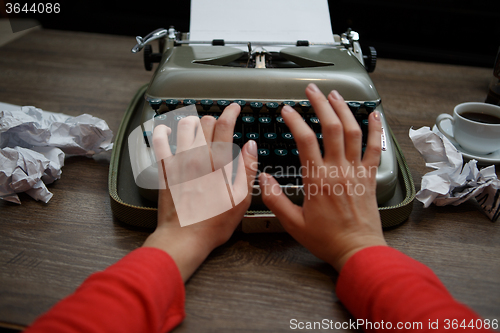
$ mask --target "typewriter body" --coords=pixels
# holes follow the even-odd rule
[[[321,125],[305,95],[305,88],[311,82],[315,83],[325,95],[334,89],[339,90],[363,130],[363,146],[366,142],[368,114],[375,110],[380,111],[384,131],[380,164],[377,173],[377,200],[381,206],[393,196],[397,181],[397,163],[392,138],[389,132],[380,97],[368,73],[375,68],[376,54],[372,48],[363,55],[357,33],[349,30],[341,35],[334,35],[334,44],[313,45],[306,41],[267,43],[215,40],[208,42],[189,41],[188,35],[171,28],[157,30],[144,38],[137,37],[138,44],[131,51],[137,52],[144,48],[145,69],[151,70],[154,62],[158,65],[145,94],[145,101],[142,113],[142,123],[149,123],[157,117],[189,105],[194,105],[198,114],[218,117],[227,105],[236,101],[241,107],[241,113],[234,132],[234,143],[240,146],[251,139],[258,143],[259,169],[274,175],[293,201],[300,204],[303,199],[301,193],[301,175],[289,170],[298,170],[300,164],[296,147],[293,137],[280,115],[283,105],[287,104],[295,108],[315,132],[322,148]],[[143,127],[144,150],[131,156],[135,177],[157,179],[156,163],[151,163],[152,154],[149,144],[152,128]],[[156,202],[157,191],[150,188],[139,188],[141,196]],[[263,210],[262,201],[256,194],[252,201],[252,210]],[[159,53],[153,53],[151,45],[145,45],[153,40],[159,40]],[[269,51],[275,44],[280,46],[279,51]],[[253,189],[258,193],[258,185]]]

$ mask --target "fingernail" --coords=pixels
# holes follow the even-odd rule
[[[264,186],[268,184],[268,175],[265,173],[261,173],[259,177],[260,183],[260,184]]]
[[[285,105],[282,109],[282,111],[280,112],[285,113],[290,113],[294,111],[293,108],[288,105]]]
[[[380,112],[376,110],[375,112],[374,110],[374,119],[378,121],[382,120],[380,118]]]
[[[319,88],[313,83],[310,83],[307,88],[312,91],[315,92],[320,92]]]
[[[250,140],[248,141],[247,152],[254,157],[257,157],[257,145],[255,141],[254,140]]]
[[[342,96],[337,92],[339,91],[333,90],[332,90],[330,94],[333,99],[336,100],[341,100],[339,101],[343,100]]]

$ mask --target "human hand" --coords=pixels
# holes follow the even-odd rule
[[[305,92],[320,120],[325,151],[322,157],[315,133],[308,126],[300,115],[290,107],[286,106],[282,108],[282,116],[293,135],[298,147],[300,160],[303,167],[303,181],[305,196],[302,207],[294,204],[283,194],[275,178],[262,172],[259,179],[264,203],[270,208],[280,221],[287,232],[319,258],[326,261],[339,271],[350,256],[364,248],[377,245],[386,245],[383,235],[376,197],[376,173],[381,151],[381,129],[380,114],[376,111],[369,115],[369,131],[366,150],[361,158],[362,132],[350,110],[338,92],[332,91],[326,99],[315,84],[309,84]]]
[[[253,141],[249,141],[243,146],[234,182],[231,181],[232,164],[227,162],[232,160],[232,146],[234,127],[240,111],[239,105],[231,103],[217,120],[209,115],[200,119],[192,116],[181,119],[178,124],[177,151],[175,155],[171,154],[168,138],[169,128],[163,125],[156,126],[153,135],[153,145],[158,163],[160,187],[158,203],[158,222],[156,230],[145,242],[144,246],[157,247],[170,254],[179,268],[185,281],[190,276],[214,248],[226,242],[230,237],[250,205],[251,200],[252,186],[257,171],[257,144]],[[212,175],[214,169],[220,171],[224,169],[232,196],[233,209],[230,205],[225,212],[200,222],[181,227],[179,216],[200,216],[201,205],[208,199],[204,189],[218,188],[222,195],[210,195],[215,205],[228,198],[228,189],[225,183],[204,177],[205,181],[185,182],[196,178],[199,174]],[[205,209],[214,208],[209,204],[204,205]],[[175,182],[175,189],[168,188]],[[170,178],[166,181],[167,174]]]

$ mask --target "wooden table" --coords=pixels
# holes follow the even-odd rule
[[[107,267],[143,243],[149,232],[122,225],[111,213],[107,186],[109,154],[101,154],[93,158],[73,157],[66,159],[61,179],[48,187],[54,195],[48,205],[21,194],[21,206],[0,201],[0,324],[5,327],[22,328],[74,290],[89,274]],[[337,274],[332,268],[312,255],[286,234],[235,234],[227,244],[215,250],[187,284],[186,319],[175,332],[251,331],[272,332],[289,331],[292,318],[302,321],[319,321],[325,318],[344,322],[351,317],[336,297],[334,290]],[[133,38],[81,33],[42,30],[33,32],[0,48],[0,101],[20,105],[34,105],[42,109],[74,115],[88,113],[105,119],[115,134],[130,99],[141,85],[148,82],[152,74],[143,69],[142,56],[129,53],[135,42]],[[402,226],[384,232],[389,244],[432,268],[455,297],[488,319],[500,319],[500,225],[490,222],[477,208],[477,204],[469,202],[456,207],[432,207],[425,209],[416,201],[411,216]],[[452,111],[454,105],[467,101],[484,101],[492,71],[488,69],[380,59],[372,77],[382,97],[388,120],[404,152],[418,190],[422,175],[429,171],[408,137],[409,127],[431,126],[439,113]]]

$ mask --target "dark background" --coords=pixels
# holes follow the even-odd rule
[[[358,0],[329,0],[333,32],[339,34],[350,27],[359,33],[362,46],[375,46],[380,57],[488,67],[493,67],[494,60],[500,45],[500,1],[483,1],[426,0],[416,1],[392,0],[380,1]],[[143,36],[160,27],[167,28],[172,25],[178,30],[185,32],[189,31],[190,1],[155,1],[147,0],[131,2],[115,0],[94,1],[72,0],[62,0],[61,5],[61,13],[56,15],[28,15],[40,21],[44,28],[137,36]],[[291,18],[269,17],[269,21],[283,19],[300,20],[300,16]],[[223,17],[206,17],[207,20],[223,20]],[[135,42],[131,38],[131,46]],[[6,2],[15,0],[0,0]]]

